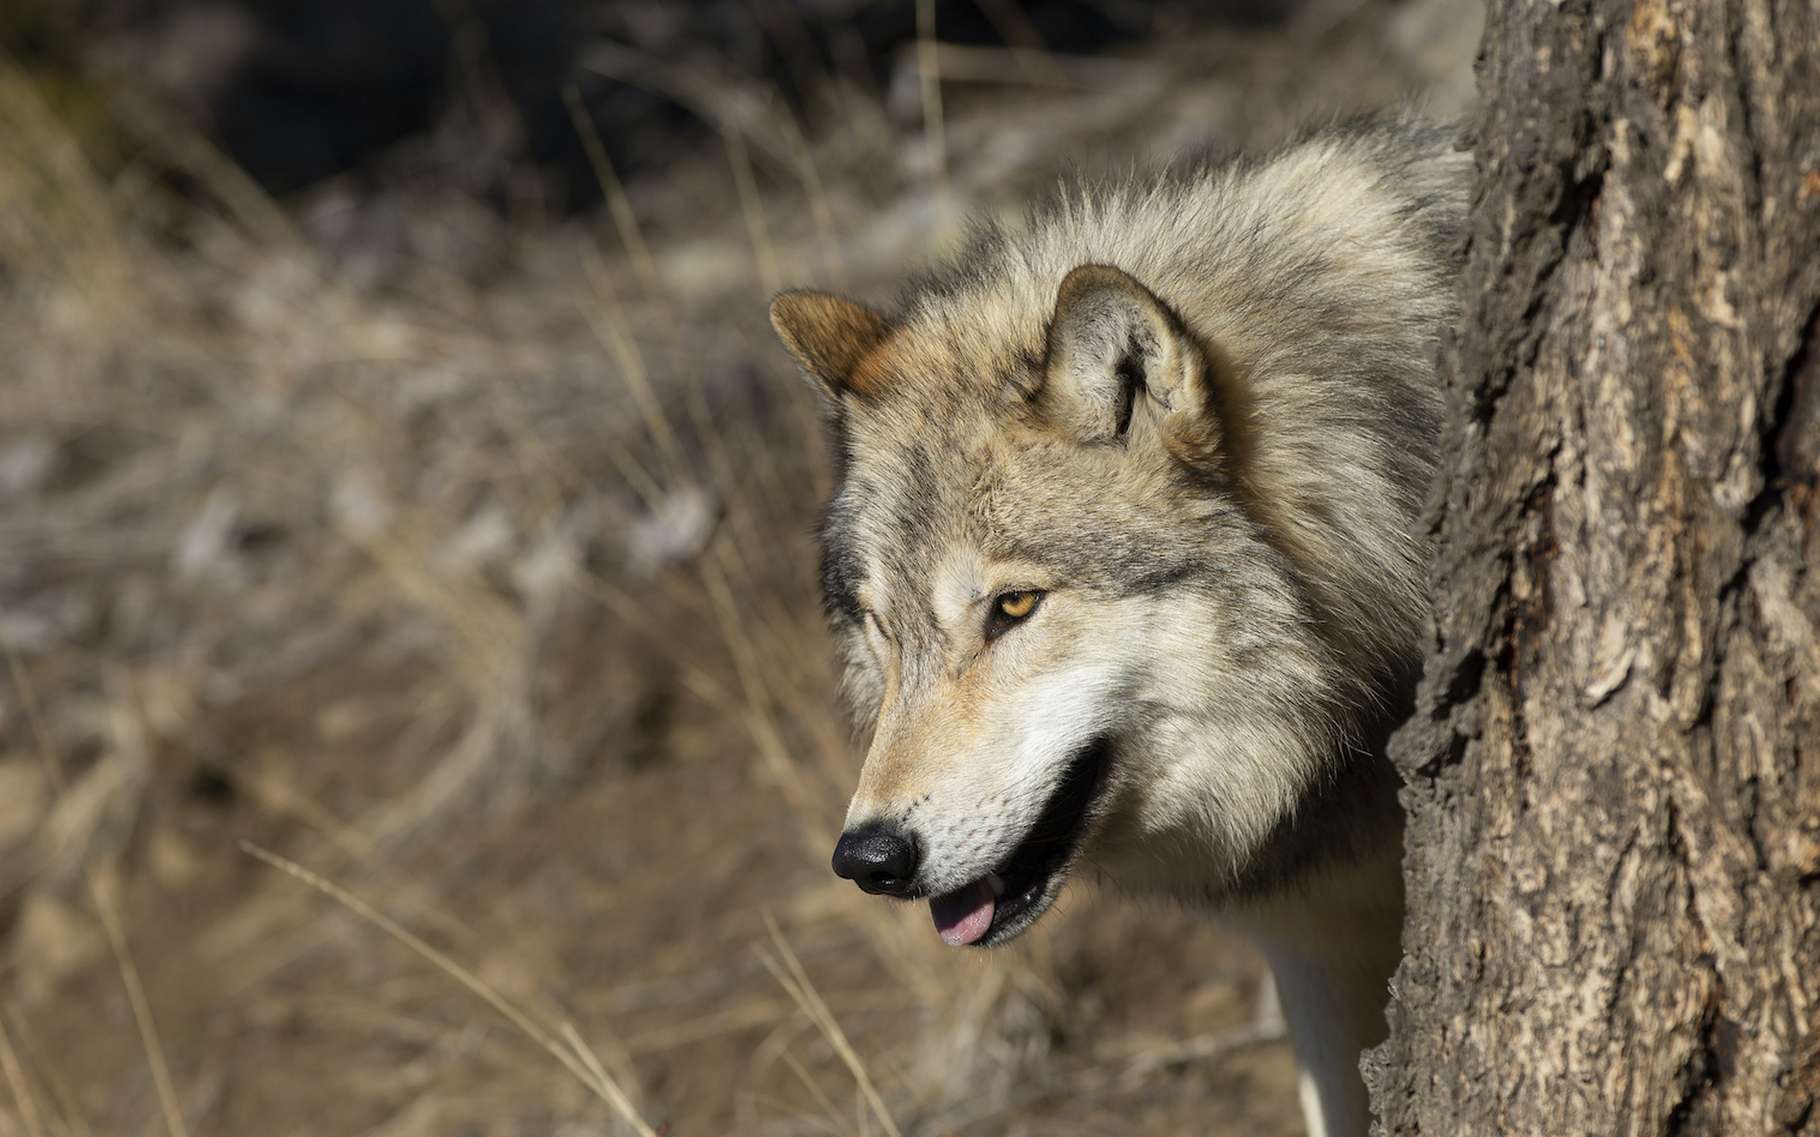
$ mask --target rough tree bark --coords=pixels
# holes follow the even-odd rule
[[[1389,1134],[1820,1134],[1820,315],[1820,5],[1813,0],[1494,0],[1481,65],[1480,179],[1465,282],[1466,321],[1442,352],[1454,402],[1443,481],[1434,504],[1436,626],[1416,715],[1396,741],[1407,783],[1409,912],[1388,1041],[1365,1062],[1382,1128]]]

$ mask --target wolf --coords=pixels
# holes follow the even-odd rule
[[[854,712],[871,739],[832,868],[867,892],[928,903],[938,935],[949,945],[1000,946],[1038,922],[1072,874],[1213,913],[1255,942],[1271,966],[1300,1070],[1301,1103],[1313,1134],[1364,1137],[1371,1121],[1359,1054],[1382,1039],[1388,980],[1399,959],[1401,816],[1385,739],[1410,708],[1424,620],[1427,543],[1417,519],[1434,472],[1443,396],[1434,364],[1439,334],[1456,319],[1471,162],[1449,129],[1402,116],[1316,129],[1262,156],[1188,161],[1103,182],[1074,178],[1017,224],[983,224],[953,260],[915,278],[889,312],[822,291],[784,291],[770,305],[774,330],[822,397],[837,481],[820,526],[822,592]]]

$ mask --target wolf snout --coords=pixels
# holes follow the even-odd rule
[[[910,835],[890,826],[878,823],[870,823],[844,832],[837,843],[832,860],[833,870],[838,877],[854,881],[866,893],[903,897],[910,894],[919,859],[916,843]]]

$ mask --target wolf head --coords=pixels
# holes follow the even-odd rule
[[[1281,554],[1261,537],[1230,484],[1217,347],[1197,343],[1170,309],[1137,280],[1112,267],[1079,266],[1061,282],[1040,351],[1008,344],[982,358],[930,328],[894,327],[867,308],[823,294],[785,293],[772,306],[775,325],[804,368],[826,388],[845,469],[823,524],[825,600],[847,665],[850,698],[873,735],[835,867],[871,891],[932,898],[937,925],[951,942],[996,943],[1017,935],[1047,909],[1075,858],[1090,851],[1104,868],[1165,873],[1143,862],[1211,848],[1233,879],[1318,773],[1300,758],[1320,750],[1327,664]],[[1209,736],[1222,739],[1220,763],[1209,766],[1201,753]]]
[[[833,863],[868,892],[930,900],[936,926],[948,943],[997,944],[1017,936],[1050,906],[1070,870],[1084,864],[1129,889],[1217,903],[1280,875],[1314,799],[1347,792],[1351,756],[1370,743],[1362,724],[1413,643],[1419,559],[1405,532],[1429,459],[1387,441],[1397,430],[1419,451],[1433,431],[1432,379],[1425,330],[1371,313],[1370,259],[1282,282],[1284,311],[1267,313],[1256,288],[1220,287],[1219,272],[1193,268],[1234,317],[1191,321],[1164,296],[1205,297],[1166,263],[1066,263],[1073,248],[1151,247],[1127,234],[1098,240],[1078,218],[1062,240],[982,254],[1008,268],[928,284],[895,319],[828,293],[785,292],[771,306],[775,330],[824,396],[839,482],[824,515],[822,585],[854,709],[872,738]],[[1395,302],[1443,291],[1443,273],[1419,286],[1393,280],[1376,288]],[[1159,246],[1180,241],[1166,203],[1150,202]],[[1374,812],[1391,791],[1378,779],[1357,811]],[[1410,241],[1383,250],[1415,265]]]

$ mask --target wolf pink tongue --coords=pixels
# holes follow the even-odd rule
[[[982,879],[957,891],[932,898],[930,904],[933,920],[942,941],[951,946],[970,945],[984,936],[990,926],[995,910],[995,899],[987,883]]]

